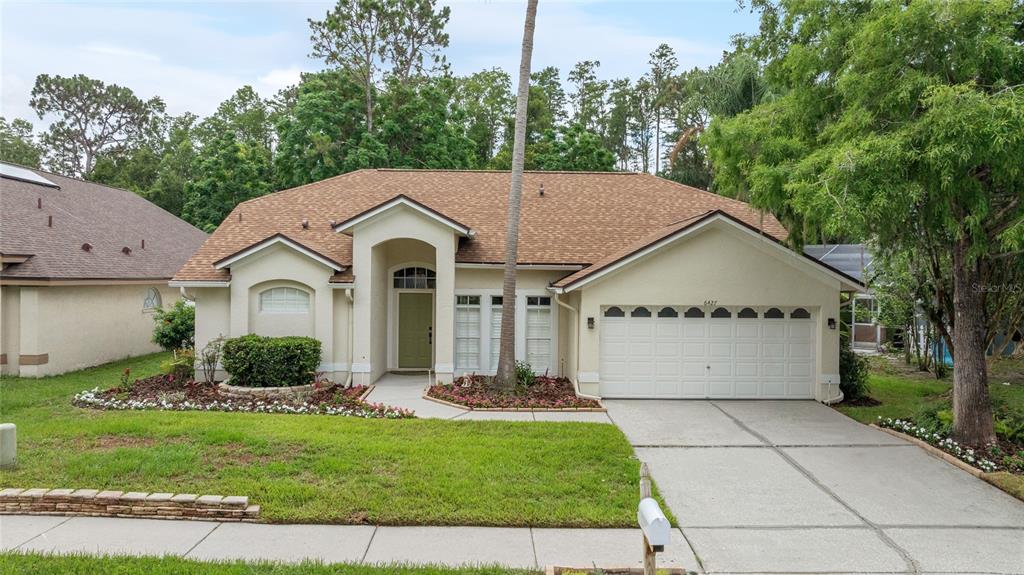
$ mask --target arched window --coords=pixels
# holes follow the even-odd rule
[[[757,318],[757,312],[751,308],[747,307],[742,309],[737,315],[738,318],[747,319]]]
[[[625,313],[621,308],[617,307],[611,307],[604,311],[604,317],[625,317]]]
[[[765,312],[763,317],[766,319],[781,319],[785,317],[785,315],[782,311],[777,308],[770,308]]]
[[[684,313],[684,318],[701,318],[705,317],[703,310],[697,307],[689,307]]]
[[[731,318],[731,312],[727,309],[723,307],[717,307],[711,314],[711,318]]]
[[[143,311],[148,311],[157,310],[162,308],[162,298],[158,289],[151,287],[147,289],[144,299],[143,306]]]
[[[678,312],[674,308],[670,307],[664,307],[658,312],[657,316],[660,318],[674,318],[678,317]]]
[[[434,289],[436,286],[436,277],[434,271],[423,267],[410,267],[400,269],[395,271],[393,277],[393,287],[401,289]]]
[[[797,319],[810,319],[811,315],[806,309],[802,308],[797,308],[790,313],[790,318]]]
[[[264,313],[309,313],[310,297],[308,293],[300,289],[288,287],[278,287],[266,290],[260,293],[259,299],[260,303],[260,311]]]
[[[647,318],[651,317],[651,312],[645,307],[636,307],[631,312],[631,317],[638,317]]]

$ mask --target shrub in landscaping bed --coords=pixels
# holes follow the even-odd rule
[[[415,417],[412,411],[385,405],[366,402],[358,398],[367,390],[365,386],[346,387],[328,383],[316,390],[306,400],[292,400],[228,397],[223,395],[215,384],[178,379],[168,375],[156,375],[102,391],[98,388],[76,394],[73,401],[75,406],[106,410],[221,411],[232,412],[314,414],[396,419]]]
[[[856,403],[867,398],[869,391],[869,363],[867,359],[857,354],[852,348],[848,338],[842,338],[840,350],[840,388],[844,397],[844,402]]]
[[[222,356],[222,366],[231,376],[231,385],[254,387],[285,387],[307,385],[314,381],[321,356],[321,342],[315,338],[291,336],[287,337],[266,337],[252,334],[226,340],[223,345]]]
[[[577,397],[572,383],[567,378],[536,376],[529,386],[519,385],[510,393],[492,389],[489,385],[491,378],[487,376],[473,375],[458,378],[450,385],[440,384],[432,386],[428,389],[427,396],[477,409],[496,408],[568,409],[575,408],[597,408],[601,406],[596,400]]]
[[[194,347],[195,317],[195,306],[179,299],[171,308],[157,310],[154,316],[155,325],[152,341],[168,351],[179,349],[188,349]]]

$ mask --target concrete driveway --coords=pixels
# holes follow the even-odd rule
[[[684,401],[607,400],[609,416],[626,434],[641,460],[648,462],[655,482],[680,523],[682,533],[707,573],[1024,573],[1024,503],[908,443],[858,423],[819,403],[807,401]]]

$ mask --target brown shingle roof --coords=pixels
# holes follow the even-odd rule
[[[132,192],[37,170],[31,171],[56,184],[60,189],[5,177],[0,178],[0,254],[32,254],[27,261],[9,266],[1,272],[4,279],[40,279],[55,280],[88,279],[120,280],[129,279],[169,279],[203,243],[207,236],[201,231]],[[83,250],[83,244],[90,244],[90,251]],[[123,253],[125,247],[130,248],[130,254]]]
[[[215,270],[212,263],[280,232],[346,266],[351,265],[351,237],[333,232],[332,223],[341,222],[402,194],[474,230],[475,238],[461,240],[456,262],[501,263],[504,258],[505,215],[511,175],[506,171],[466,171],[373,169],[361,170],[241,203],[175,276],[175,280],[210,281],[230,279],[226,270]],[[591,264],[667,225],[717,209],[781,239],[788,233],[775,218],[751,208],[748,204],[646,174],[567,172],[527,172],[524,177],[523,200],[520,228],[519,264]],[[308,230],[301,225],[308,218]],[[543,183],[544,197],[538,194]]]

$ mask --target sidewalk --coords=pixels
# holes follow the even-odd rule
[[[579,422],[612,423],[606,413],[602,412],[546,411],[524,412],[478,411],[466,410],[424,399],[423,394],[429,382],[428,375],[405,375],[389,373],[380,378],[367,398],[368,402],[379,403],[414,410],[417,417],[426,418],[470,420],[541,421],[572,421]]]
[[[542,568],[547,565],[586,567],[594,565],[610,567],[641,566],[641,535],[639,529],[549,529],[465,527],[389,527],[326,525],[283,525],[86,517],[0,515],[0,552],[13,550],[22,552],[151,555],[173,555],[202,560],[260,560],[290,562],[317,560],[327,563],[428,563],[454,566],[498,563],[509,567]],[[670,546],[658,556],[658,567],[680,567],[699,572],[695,557],[677,528]]]

